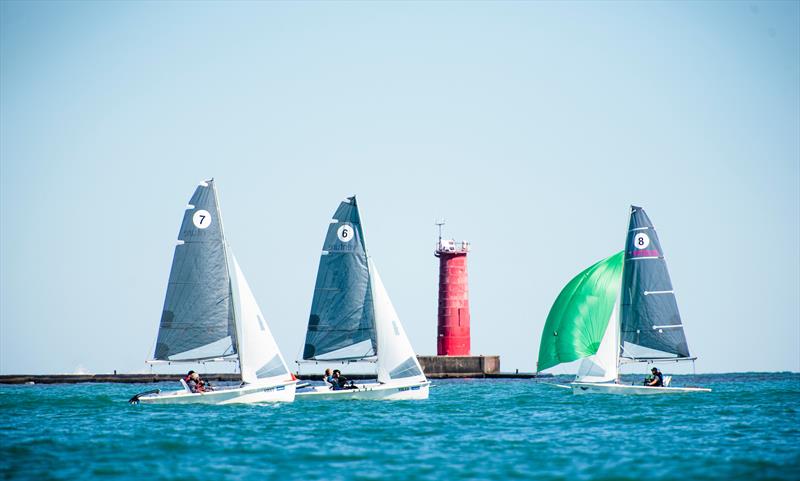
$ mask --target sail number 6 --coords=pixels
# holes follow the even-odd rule
[[[345,242],[349,242],[353,237],[354,232],[352,227],[349,225],[341,225],[337,231],[337,235],[340,241]]]

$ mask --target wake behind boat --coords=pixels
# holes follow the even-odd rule
[[[281,401],[289,402],[294,400],[296,381],[288,369],[243,273],[225,238],[216,190],[213,179],[200,184],[195,191],[185,212],[179,234],[179,242],[175,249],[153,360],[147,363],[237,362],[242,384],[194,393],[182,379],[183,389],[169,392],[152,391],[134,396],[130,401],[148,404],[201,403],[212,404],[249,403]]]
[[[344,200],[336,211],[327,232],[320,261],[302,357],[304,362],[369,362],[374,364],[377,374],[377,382],[353,384],[351,389],[342,389],[328,385],[306,387],[297,391],[297,396],[309,399],[361,399],[378,400],[427,399],[429,392],[429,383],[423,372],[372,259],[367,254],[358,206],[355,196]]]
[[[627,362],[695,361],[690,354],[665,260],[654,226],[641,207],[632,206],[625,250],[603,260],[586,269],[568,283],[558,296],[547,318],[541,340],[537,370],[542,371],[563,363],[582,359],[575,381],[569,384],[574,394],[594,393],[646,395],[709,392],[707,388],[671,386],[671,377],[665,376],[659,386],[622,384],[619,380],[620,363]]]

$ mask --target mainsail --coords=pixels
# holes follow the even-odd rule
[[[199,185],[195,191],[184,214],[174,255],[153,359],[169,361],[210,359],[236,354],[236,335],[230,278],[227,263],[225,242],[213,178]]]
[[[618,299],[623,267],[623,252],[619,252],[591,266],[572,279],[563,289],[557,298],[548,315],[541,339],[537,369],[541,371],[560,364],[592,356],[596,354],[606,333]]]
[[[340,360],[361,359],[377,355],[377,341],[368,262],[359,212],[355,195],[342,202],[334,214],[325,239],[317,275],[303,354],[303,360]]]
[[[683,358],[690,356],[672,285],[662,250],[655,228],[642,207],[631,206],[629,229],[626,240],[624,273],[622,282],[621,329],[621,340],[623,344],[622,356],[639,359],[648,359],[673,356]],[[657,353],[636,354],[634,345]]]

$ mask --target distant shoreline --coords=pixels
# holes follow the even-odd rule
[[[144,383],[175,382],[186,374],[180,373],[172,374],[70,374],[30,375],[24,374],[0,375],[0,384],[65,384],[88,383]],[[464,374],[427,375],[431,379],[530,379],[540,377],[548,378],[554,376],[550,374],[520,373],[500,373],[492,374],[468,373]],[[240,375],[235,373],[219,373],[217,374],[203,374],[204,378],[210,381],[223,382],[235,382],[241,379]],[[347,377],[355,380],[374,379],[376,375],[352,374]],[[295,376],[300,380],[319,380],[321,375],[312,375],[304,374]]]
[[[185,373],[159,374],[152,373],[146,374],[121,374],[14,374],[0,375],[0,385],[39,384],[67,384],[90,383],[146,383],[175,382],[182,377]],[[551,374],[547,373],[539,374],[518,372],[520,373],[505,373],[483,374],[477,373],[455,374],[427,374],[428,379],[520,379],[551,378],[559,376],[574,376],[574,374]],[[800,374],[796,371],[748,371],[744,372],[722,373],[676,374],[676,376],[710,376],[739,374]],[[241,380],[238,373],[213,373],[202,375],[206,379],[217,382],[235,382]],[[375,379],[375,374],[348,374],[348,378],[355,380]],[[320,379],[320,375],[312,374],[295,375],[300,381],[311,381]]]

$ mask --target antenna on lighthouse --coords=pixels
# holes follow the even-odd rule
[[[439,242],[439,245],[441,245],[442,235],[442,226],[445,225],[445,220],[444,218],[440,218],[435,220],[435,225],[438,226],[438,230],[439,234],[438,238]]]

